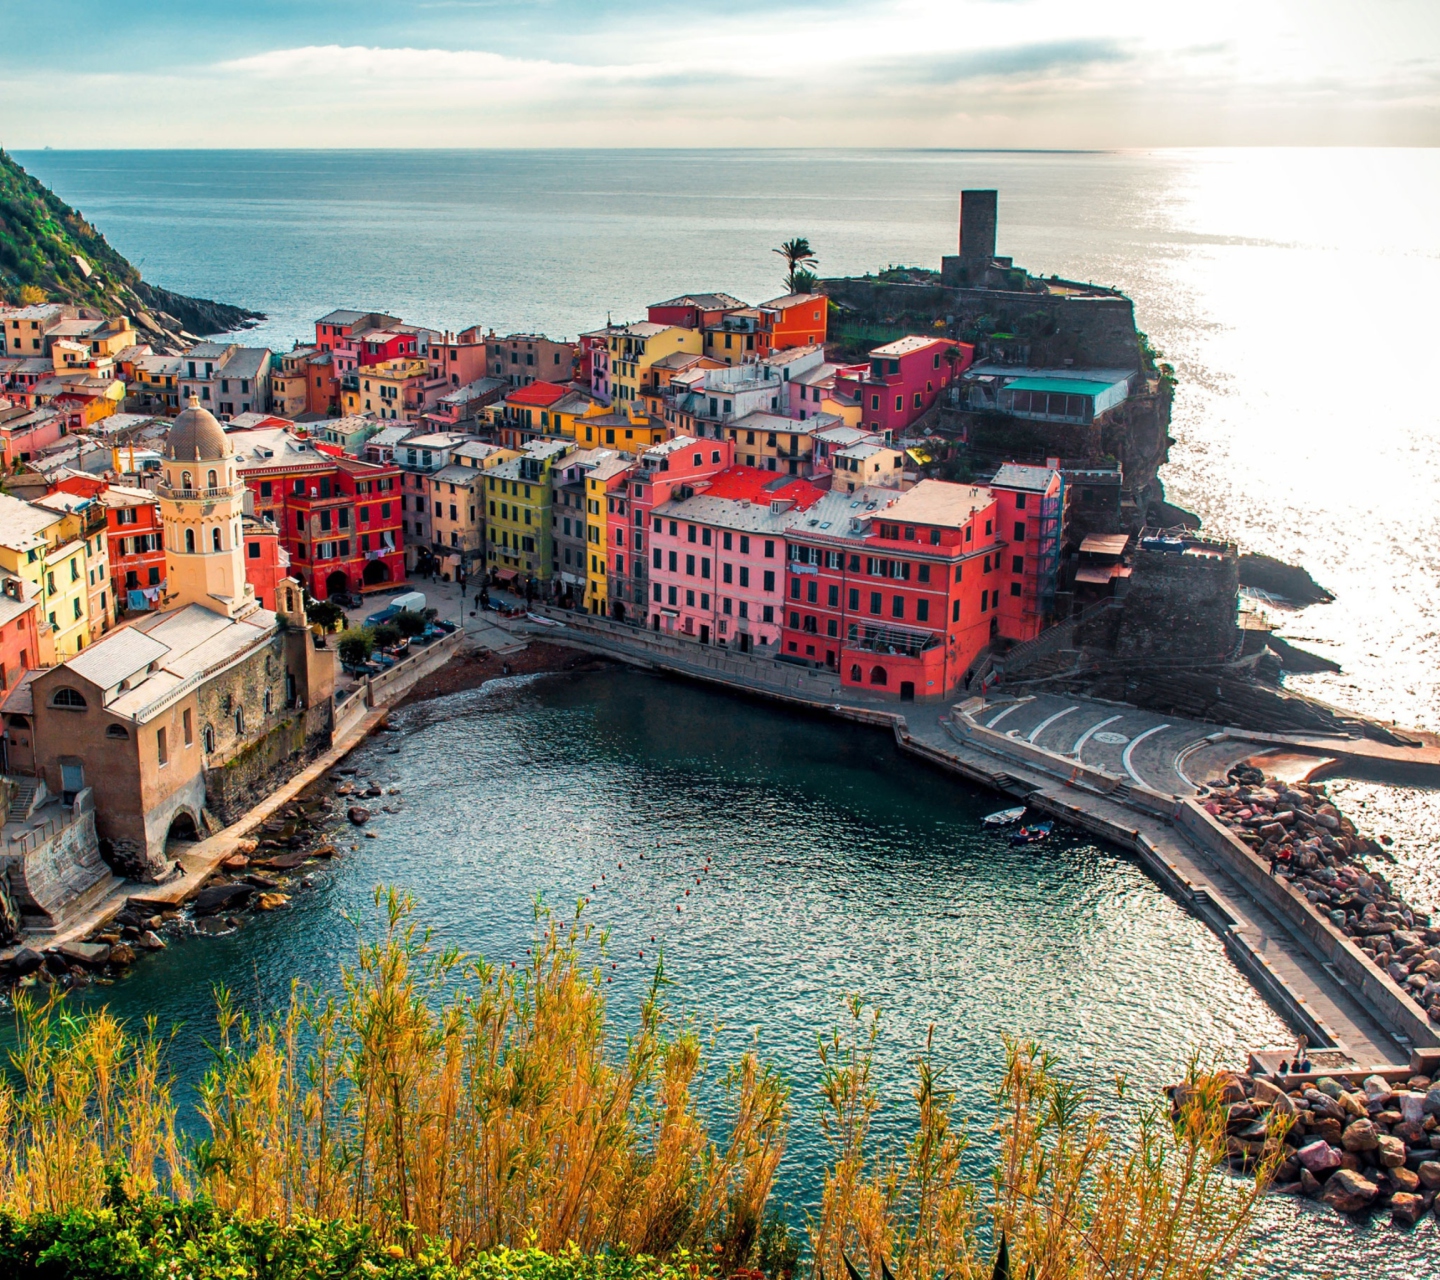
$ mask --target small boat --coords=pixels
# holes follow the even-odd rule
[[[1020,820],[1026,811],[1025,805],[1006,809],[985,816],[982,820],[982,824],[988,827],[1003,827],[1012,825]]]
[[[1039,842],[1044,840],[1050,835],[1053,828],[1053,823],[1047,821],[1030,826],[1022,827],[1010,836],[1010,845],[1015,846],[1021,846]]]

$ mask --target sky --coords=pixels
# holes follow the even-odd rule
[[[39,148],[892,146],[1057,148],[1243,145],[1440,145],[1440,0],[727,0],[701,5],[608,0],[395,0],[380,6],[322,0],[106,0],[68,0],[59,8],[24,0],[0,0],[0,147]]]

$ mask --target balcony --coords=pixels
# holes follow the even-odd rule
[[[888,656],[915,657],[940,645],[940,636],[936,633],[878,624],[862,625],[851,623],[844,648],[849,651],[865,652]]]

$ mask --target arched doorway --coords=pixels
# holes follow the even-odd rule
[[[328,575],[326,579],[326,593],[327,599],[349,592],[349,579],[345,572],[337,570]]]
[[[389,566],[385,561],[377,559],[367,562],[363,571],[363,581],[365,585],[373,585],[391,581],[391,574]]]
[[[199,833],[193,816],[188,810],[181,810],[173,818],[167,833],[167,842],[174,840],[189,842],[194,842],[200,839]]]
[[[873,685],[880,686],[886,686],[888,678],[886,670],[883,666],[877,665],[870,672],[869,682]]]
[[[621,602],[617,601],[612,604],[612,616],[614,620],[622,622],[625,620],[625,605]]]

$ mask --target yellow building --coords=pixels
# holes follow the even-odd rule
[[[550,434],[574,441],[580,441],[584,420],[604,415],[609,412],[606,407],[582,392],[574,391],[553,405],[549,411],[550,423]]]
[[[670,437],[670,430],[662,419],[649,417],[637,404],[634,415],[621,412],[602,412],[577,419],[575,423],[577,443],[585,447],[613,447],[625,450],[637,449],[642,451],[654,444],[662,443]]]
[[[618,519],[623,521],[623,512],[616,514],[615,491],[620,488],[634,466],[634,458],[625,455],[604,458],[587,472],[585,480],[586,504],[586,599],[589,612],[608,616],[609,577],[607,560],[611,541],[610,527]]]
[[[485,469],[452,463],[429,475],[429,500],[432,504],[431,523],[431,545],[441,555],[441,547],[468,574],[483,566],[485,557],[484,538]]]
[[[0,493],[0,568],[28,581],[38,590],[40,625],[43,649],[47,630],[59,660],[72,657],[87,645],[89,634],[89,587],[85,541],[67,531],[74,525],[65,515]]]
[[[631,404],[640,404],[643,387],[655,384],[656,378],[653,365],[678,351],[698,355],[702,353],[703,335],[698,330],[677,326],[640,322],[624,326],[613,326],[604,332],[609,364],[609,378],[613,404],[621,411]]]
[[[108,558],[107,509],[99,499],[60,490],[34,500],[34,505],[61,516],[61,535],[66,541],[79,540],[83,543],[88,598],[86,608],[88,642],[93,643],[108,631],[116,615],[116,603],[113,598]]]
[[[555,464],[573,450],[573,444],[565,440],[536,441],[517,456],[488,469],[485,479],[486,518],[488,526],[488,567],[494,581],[520,585],[529,579],[542,588],[548,585],[553,575],[552,483],[550,474]]]
[[[348,376],[342,394],[343,413],[348,416],[373,413],[386,420],[408,420],[424,407],[420,402],[420,388],[429,375],[427,361],[416,358],[401,358],[374,365],[361,366],[355,374]]]

